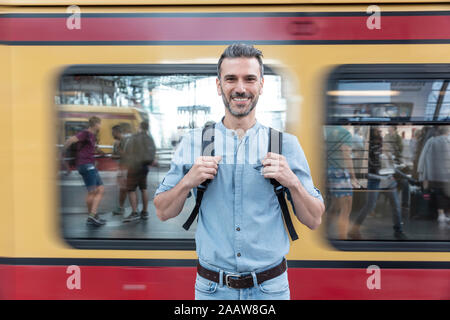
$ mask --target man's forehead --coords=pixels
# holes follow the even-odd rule
[[[259,76],[260,74],[260,66],[258,60],[254,57],[237,57],[235,58],[225,58],[222,62],[221,68],[221,72],[223,76],[230,74],[253,74]]]

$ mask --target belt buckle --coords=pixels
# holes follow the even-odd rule
[[[235,277],[240,278],[241,276],[242,275],[231,273],[227,274],[225,276],[225,283],[228,288],[232,288],[229,281],[229,277]]]

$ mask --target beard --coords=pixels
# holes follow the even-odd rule
[[[225,106],[232,115],[236,117],[241,118],[246,116],[255,108],[258,101],[259,96],[255,96],[251,94],[241,93],[243,94],[236,93],[231,95],[228,100],[221,87],[222,99]],[[233,110],[231,106],[231,103],[233,98],[249,98],[250,102],[249,106],[244,109],[240,110]]]

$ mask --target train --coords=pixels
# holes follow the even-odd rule
[[[150,169],[149,188],[154,191],[163,178],[181,136],[190,129],[200,127],[207,121],[220,121],[223,105],[215,90],[217,60],[226,46],[236,42],[251,43],[263,52],[265,67],[265,91],[259,102],[257,117],[262,123],[295,135],[300,142],[310,165],[313,180],[328,202],[329,143],[323,138],[326,128],[344,128],[355,137],[359,132],[361,149],[353,148],[354,172],[361,187],[352,189],[353,200],[350,220],[363,207],[368,191],[368,163],[371,128],[378,127],[384,137],[393,126],[402,138],[402,168],[409,168],[403,181],[410,194],[400,218],[407,238],[399,239],[392,236],[392,205],[382,193],[402,193],[401,187],[382,187],[374,212],[368,214],[357,238],[338,236],[336,219],[327,211],[318,230],[310,230],[293,217],[300,239],[292,243],[287,257],[291,299],[450,299],[450,228],[436,219],[440,209],[427,197],[414,171],[417,166],[420,140],[432,130],[448,127],[450,119],[450,3],[446,1],[419,1],[381,0],[374,5],[369,1],[326,0],[310,2],[301,0],[276,2],[251,0],[205,2],[196,0],[168,1],[135,0],[124,3],[108,0],[0,1],[0,133],[2,140],[0,163],[0,220],[0,299],[193,299],[197,259],[194,239],[195,225],[189,232],[182,229],[183,220],[194,204],[191,197],[179,218],[166,222],[158,222],[152,202],[149,221],[125,225],[111,213],[117,201],[116,168],[103,160],[100,170],[110,196],[98,209],[109,221],[104,227],[93,230],[86,226],[83,205],[84,189],[75,171],[69,178],[63,175],[58,157],[61,144],[94,114],[103,119],[99,142],[105,153],[111,153],[113,141],[110,131],[114,125],[127,121],[135,131],[140,121],[148,121],[157,149],[158,165]],[[393,152],[386,151],[386,164]],[[402,179],[386,173],[387,179]]]

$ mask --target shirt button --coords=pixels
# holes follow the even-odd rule
[[[237,257],[240,257],[241,255],[241,253],[237,253]]]
[[[239,226],[238,228],[237,226],[236,231],[240,231],[241,230]]]

